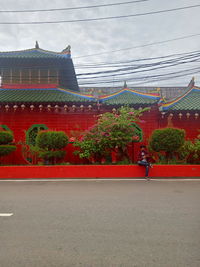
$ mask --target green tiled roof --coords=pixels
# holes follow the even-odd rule
[[[73,103],[80,102],[89,102],[94,101],[94,98],[93,98],[76,93],[64,90],[65,89],[59,89],[56,88],[52,89],[0,89],[0,103],[27,103],[25,102],[34,103],[59,103],[63,102],[64,103],[69,102]]]
[[[104,103],[107,105],[150,105],[154,104],[158,102],[159,98],[158,96],[154,96],[149,94],[140,93],[133,91],[129,90],[125,90],[121,92],[120,93],[114,94],[110,96],[103,98],[102,101]]]
[[[19,51],[14,51],[4,52],[0,52],[0,58],[9,58],[11,59],[16,58],[21,59],[26,58],[30,59],[35,58],[53,58],[51,59],[60,58],[68,58],[72,57],[68,54],[56,53],[57,52],[48,51],[38,48],[32,48],[34,49],[30,49]]]
[[[174,100],[169,102],[162,105],[161,109],[164,110],[189,110],[200,110],[200,89],[195,87],[190,90],[184,95]]]

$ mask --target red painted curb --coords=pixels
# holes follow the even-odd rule
[[[144,177],[145,170],[144,167],[135,165],[72,165],[66,166],[59,165],[55,166],[0,166],[0,179],[11,179],[42,178],[137,178]],[[150,171],[150,177],[154,178],[158,177],[160,178],[164,177],[168,178],[175,177],[183,178],[188,177],[200,177],[200,165],[155,165]]]

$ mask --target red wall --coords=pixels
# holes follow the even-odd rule
[[[11,179],[44,178],[135,178],[144,177],[144,173],[145,171],[143,167],[135,165],[75,165],[77,166],[72,165],[70,166],[16,166],[14,167],[10,166],[6,166],[0,167],[0,179]],[[160,178],[165,177],[175,177],[179,178],[184,177],[196,177],[200,178],[200,165],[155,165],[153,169],[150,170],[150,177],[156,177]]]
[[[31,111],[29,107],[22,111],[20,107],[14,112],[12,107],[6,113],[5,109],[0,111],[0,125],[3,124],[7,125],[13,132],[15,137],[15,142],[18,143],[21,141],[25,142],[25,132],[34,124],[45,124],[49,129],[54,130],[62,130],[66,132],[69,137],[75,135],[70,131],[82,131],[87,129],[95,123],[98,114],[107,111],[102,109],[100,112],[96,110],[90,111],[89,110],[72,112],[72,110],[68,111],[61,110],[63,111],[55,112],[52,108],[52,111],[47,111],[46,109],[40,112],[38,109]],[[151,112],[146,112],[141,119],[145,121],[139,124],[142,129],[143,129],[144,137],[143,143],[147,143],[149,137],[154,129],[167,126],[167,119],[166,117],[162,119],[159,112],[157,107],[152,107]],[[200,127],[200,118],[195,120],[194,118],[186,119],[185,117],[180,120],[175,114],[172,121],[175,127],[184,128],[187,133],[187,137],[193,139],[197,137],[198,131],[197,131]],[[26,164],[27,162],[23,159],[21,151],[21,145],[18,145],[18,150],[9,156],[2,159],[3,163],[16,164]],[[67,147],[67,155],[65,161],[73,163],[83,163],[78,157],[73,155],[74,148],[70,143]],[[133,162],[137,160],[136,156],[139,149],[140,143],[135,143],[129,146],[129,154]]]
[[[185,129],[186,133],[186,138],[192,140],[198,137],[197,136],[200,132],[197,131],[200,130],[200,115],[199,117],[195,119],[194,113],[191,113],[190,117],[188,118],[186,117],[186,113],[183,113],[183,115],[181,119],[179,118],[178,113],[173,113],[173,116],[171,121],[173,126],[178,128]],[[166,127],[168,124],[168,118],[169,114],[166,114],[163,119],[160,115],[159,122],[160,120],[160,127]]]
[[[62,130],[66,132],[68,136],[72,136],[70,131],[84,130],[93,125],[96,119],[96,116],[94,112],[79,113],[65,112],[43,111],[41,112],[37,110],[36,111],[32,111],[28,108],[23,111],[19,109],[14,112],[13,110],[8,110],[10,111],[0,113],[0,125],[3,124],[7,125],[14,133],[15,143],[19,143],[21,141],[25,142],[25,132],[34,124],[45,124],[49,129],[54,130]],[[13,153],[9,156],[2,159],[5,164],[9,162],[13,164],[25,164],[26,162],[22,159],[21,152],[21,147],[19,144],[17,151]],[[71,160],[77,162],[77,157],[73,156],[72,150],[69,144],[68,150],[67,161],[70,161],[69,157],[73,159]]]

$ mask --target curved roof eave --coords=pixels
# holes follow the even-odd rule
[[[0,52],[0,58],[38,58],[42,57],[47,58],[51,58],[53,57],[66,59],[67,58],[71,58],[71,54],[69,53],[55,52],[46,50],[39,48],[33,48],[31,49],[22,50],[16,51],[8,51]]]
[[[124,93],[127,92],[138,95],[144,97],[153,99],[158,100],[160,99],[160,96],[157,94],[153,94],[140,92],[132,89],[126,89],[128,88],[124,89],[123,89],[115,93],[112,93],[112,94],[100,97],[99,99],[103,101],[102,102],[115,97]]]
[[[160,109],[162,111],[166,111],[171,109],[169,108],[171,108],[181,101],[187,97],[189,97],[189,94],[194,91],[195,91],[199,92],[199,94],[200,94],[200,88],[200,87],[194,86],[191,88],[183,94],[180,96],[172,100],[171,100],[168,102],[161,104]],[[200,96],[200,95],[199,95],[199,98]],[[199,108],[200,110],[200,107]],[[180,111],[180,108],[179,109]]]

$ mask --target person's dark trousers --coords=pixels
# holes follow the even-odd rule
[[[149,173],[149,171],[150,163],[149,163],[145,161],[138,161],[138,165],[143,166],[145,166],[145,171],[146,169],[145,173],[145,177],[148,177]]]

